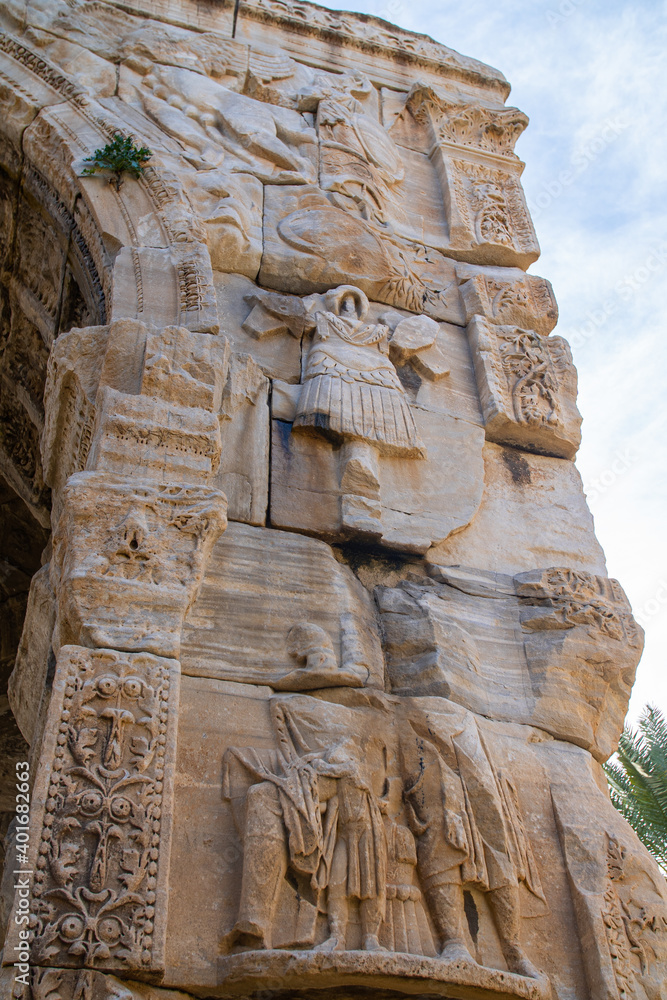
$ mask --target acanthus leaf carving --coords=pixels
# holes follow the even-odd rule
[[[419,83],[413,85],[405,105],[416,120],[431,127],[434,142],[467,146],[502,156],[515,157],[514,146],[518,138],[528,125],[528,117],[516,108],[508,107],[494,107],[458,102],[446,98],[427,85]]]

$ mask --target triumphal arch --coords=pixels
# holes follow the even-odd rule
[[[0,468],[2,488],[2,808],[5,849],[2,997],[20,1000],[87,1000],[440,998],[462,1000],[666,1000],[667,896],[663,874],[610,803],[601,765],[617,746],[643,639],[621,586],[607,574],[574,461],[580,439],[575,373],[550,283],[528,270],[540,255],[513,147],[527,124],[502,73],[426,38],[375,19],[290,0],[5,0],[0,13]],[[136,160],[110,163],[108,150],[122,148]]]

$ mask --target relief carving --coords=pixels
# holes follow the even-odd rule
[[[563,338],[543,336],[532,330],[496,325],[480,316],[475,316],[467,327],[488,439],[566,458],[573,458],[579,445],[581,418],[576,407],[577,380],[569,346]]]
[[[641,649],[643,644],[643,632],[633,617],[631,608],[626,596],[618,581],[568,569],[553,568],[521,574],[516,577],[517,593],[522,603],[522,622],[524,630],[532,632],[554,629],[570,629],[581,625],[612,639],[624,642],[633,649]]]
[[[466,313],[466,322],[471,322],[475,315],[481,315],[494,323],[527,328],[543,335],[549,334],[557,323],[558,309],[550,282],[542,278],[520,272],[495,269],[480,270],[461,263],[456,269],[461,283],[460,290]]]
[[[1,405],[0,470],[45,525],[52,489],[53,550],[36,580],[10,695],[39,766],[33,795],[32,990],[35,1000],[129,1000],[155,988],[233,1000],[273,991],[301,998],[319,991],[512,1000],[663,1000],[667,946],[665,881],[610,805],[598,767],[616,745],[643,641],[625,594],[605,572],[571,460],[579,444],[576,380],[568,345],[552,332],[558,312],[549,282],[523,272],[539,254],[513,149],[528,119],[502,103],[510,89],[501,74],[432,41],[366,16],[324,10],[303,0],[246,0],[242,5],[155,0],[84,4],[11,2],[0,13],[0,56],[7,181],[0,180],[1,256],[17,260],[6,294],[13,329],[0,331],[7,391]],[[103,179],[77,176],[82,161],[119,131],[154,150],[145,172],[114,194]],[[39,455],[44,345],[51,346]],[[15,210],[19,188],[40,211]]]
[[[418,438],[408,399],[389,355],[390,331],[388,325],[366,323],[370,303],[362,291],[352,286],[342,286],[326,294],[324,310],[315,312],[316,329],[306,358],[301,391],[297,405],[293,431],[318,432],[344,442],[351,440],[368,442],[381,454],[392,454],[415,458],[424,457],[424,450]],[[432,346],[436,330],[425,346]]]
[[[363,656],[348,614],[341,622],[342,630],[341,640],[343,663],[339,666],[331,638],[324,629],[314,623],[302,622],[291,627],[287,637],[289,654],[301,665],[271,684],[277,691],[302,691],[340,686],[363,687],[370,678],[370,669],[362,662]]]
[[[145,654],[129,654],[69,646],[61,648],[44,746],[53,744],[53,758],[45,755],[34,797],[41,805],[41,837],[33,885],[32,960],[36,965],[56,964],[62,967],[119,968],[138,971],[159,970],[163,962],[172,784],[174,760],[175,714],[178,702],[178,663]]]
[[[323,189],[332,192],[332,203],[338,207],[356,212],[363,218],[381,225],[387,225],[389,204],[394,198],[391,189],[403,179],[405,171],[399,150],[385,129],[369,115],[363,113],[362,104],[353,96],[338,95],[326,97],[319,103],[317,117],[321,161],[320,182]],[[356,81],[357,92],[367,93],[371,88],[369,81]]]
[[[321,190],[311,187],[299,188],[266,188],[264,215],[265,248],[258,280],[268,287],[296,293],[319,292],[344,282],[354,284],[374,300],[417,313],[425,312],[434,319],[462,322],[462,310],[455,278],[453,261],[437,250],[399,236],[354,214],[336,207]]]
[[[495,773],[473,718],[454,709],[448,719],[444,702],[442,716],[436,711],[408,718],[408,731],[402,746],[407,781],[404,793],[411,827],[417,838],[418,869],[440,942],[442,960],[472,961],[463,933],[463,884],[478,886],[487,896],[508,968],[519,975],[538,979],[540,975],[527,957],[520,942],[519,882],[523,881],[531,893],[546,907],[537,866],[522,822],[515,790],[509,778]]]
[[[235,771],[240,767],[252,781],[246,795],[246,816],[243,828],[243,873],[239,915],[224,947],[254,950],[272,948],[272,929],[281,883],[289,869],[301,884],[295,945],[314,946],[317,911],[325,904],[327,928],[325,940],[317,947],[324,951],[345,951],[349,899],[355,899],[359,905],[363,950],[379,950],[379,928],[385,911],[387,857],[381,803],[359,761],[359,749],[350,738],[339,739],[329,749],[309,750],[288,702],[275,698],[270,706],[278,748],[268,764],[253,749],[229,748],[225,756],[224,795],[234,798]]]
[[[520,882],[534,900],[534,912],[548,912],[540,878],[513,783],[493,765],[472,715],[440,700],[422,708],[415,702],[390,721],[387,702],[357,708],[295,695],[270,699],[269,710],[275,750],[230,746],[224,754],[223,796],[230,802],[244,852],[237,917],[223,942],[223,951],[238,961],[244,951],[305,951],[316,965],[322,953],[377,952],[380,969],[390,972],[394,953],[421,955],[456,971],[481,969],[469,950],[470,937],[464,933],[464,888],[479,891],[487,901],[513,987],[526,980],[545,985],[546,981],[527,956],[521,942]],[[292,893],[293,904],[288,908],[285,893]]]
[[[515,157],[514,146],[518,138],[528,125],[528,117],[514,107],[491,107],[454,102],[440,95],[427,85],[417,83],[412,87],[405,106],[416,120],[430,127],[432,138],[436,143],[468,146],[503,156]]]
[[[382,465],[386,458],[425,459],[428,451],[419,437],[409,396],[395,366],[412,367],[421,379],[435,381],[449,374],[447,359],[438,344],[439,325],[427,316],[380,315],[380,322],[369,322],[370,303],[363,291],[353,286],[341,286],[321,296],[315,295],[305,299],[259,291],[246,297],[253,307],[244,324],[244,330],[259,340],[287,332],[298,338],[312,333],[302,364],[301,389],[284,386],[280,397],[274,392],[274,413],[291,426],[291,435],[298,451],[301,442],[327,441],[338,450],[330,453],[336,465],[336,492],[340,498],[339,530],[380,538],[386,531],[382,523],[382,506],[392,506],[387,494],[383,499],[381,483]],[[306,443],[306,450],[317,445]]]
[[[667,960],[667,896],[664,885],[664,876],[651,857],[645,854],[634,834],[618,817],[606,796],[594,791],[596,814],[600,819],[594,828],[587,827],[584,812],[573,806],[571,791],[557,782],[551,787],[560,840],[563,848],[580,938],[586,944],[582,949],[587,981],[591,997],[618,1000],[660,1000],[664,987],[663,963]]]
[[[182,622],[197,594],[210,550],[226,525],[226,500],[221,492],[207,487],[138,485],[131,480],[100,473],[78,473],[70,478],[64,492],[63,512],[54,539],[55,578],[59,586],[59,629],[61,642],[79,641],[80,637],[94,645],[133,650],[146,650],[161,655],[178,656]]]
[[[438,168],[448,213],[450,232],[450,251],[459,255],[465,247],[467,260],[474,263],[526,268],[539,256],[539,248],[516,170],[504,170],[497,167],[450,156],[449,152],[438,149],[433,156]]]

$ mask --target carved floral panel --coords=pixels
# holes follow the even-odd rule
[[[159,971],[163,964],[172,808],[171,804],[178,702],[179,663],[145,653],[128,654],[112,650],[65,646],[60,651],[34,797],[32,824],[37,841],[31,922],[33,964],[66,967],[125,969],[145,973]]]
[[[573,458],[579,446],[581,417],[576,407],[576,373],[567,341],[560,337],[545,337],[534,331],[512,326],[493,325],[481,316],[475,316],[467,327],[488,439],[559,457]]]

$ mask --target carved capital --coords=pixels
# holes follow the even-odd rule
[[[71,477],[64,491],[64,507],[54,539],[54,573],[59,590],[59,642],[80,642],[96,646],[148,651],[157,654],[178,657],[183,618],[197,595],[209,551],[226,526],[226,499],[219,490],[202,486],[160,486],[100,473],[80,473]]]
[[[417,121],[430,126],[434,143],[458,146],[465,146],[502,156],[517,158],[513,148],[518,138],[528,125],[528,117],[515,107],[490,107],[447,99],[427,85],[416,83],[408,96],[406,107]]]

